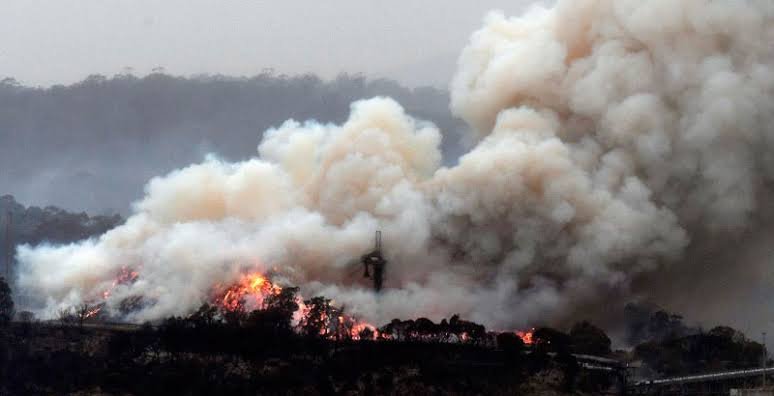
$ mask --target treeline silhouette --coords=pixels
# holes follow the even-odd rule
[[[352,101],[378,96],[390,96],[399,101],[411,115],[436,123],[444,133],[443,152],[449,162],[461,154],[460,134],[464,127],[462,122],[452,117],[448,109],[448,93],[431,87],[408,89],[391,80],[368,80],[362,76],[343,74],[327,82],[314,75],[287,76],[268,71],[257,76],[241,78],[221,76],[177,77],[157,72],[141,78],[126,73],[110,77],[95,75],[73,85],[42,88],[24,87],[11,78],[0,82],[0,170],[1,193],[12,193],[25,202],[54,204],[71,210],[128,213],[129,203],[141,197],[142,186],[152,177],[201,160],[205,154],[212,153],[230,160],[238,160],[254,156],[263,131],[290,119],[340,123],[346,119]]]
[[[726,370],[755,368],[760,367],[764,353],[764,347],[761,343],[748,339],[742,332],[727,326],[717,326],[707,331],[703,329],[690,327],[684,324],[682,316],[672,313],[651,305],[628,304],[625,309],[629,340],[634,342],[633,356],[644,363],[646,367],[663,376],[674,376]]]
[[[235,309],[203,304],[196,312],[184,317],[172,317],[158,323],[139,326],[104,323],[98,314],[86,320],[39,322],[29,313],[20,312],[15,323],[8,322],[10,292],[0,278],[0,316],[0,346],[0,394],[64,394],[73,392],[108,394],[398,394],[434,393],[445,394],[598,394],[621,388],[624,380],[623,368],[606,371],[583,370],[581,359],[614,358],[621,362],[643,361],[663,376],[721,369],[749,368],[759,363],[763,348],[732,328],[720,327],[687,335],[674,333],[644,341],[629,351],[611,351],[611,340],[602,329],[582,320],[566,331],[548,327],[534,329],[530,346],[513,332],[488,332],[483,326],[454,316],[436,323],[430,319],[394,320],[377,328],[361,327],[322,295],[305,300],[301,310],[297,288],[288,287],[267,296],[260,308],[248,311],[241,302]],[[678,316],[661,310],[651,312],[647,326],[662,335],[663,315],[674,319],[665,326],[677,328]]]
[[[234,309],[205,304],[192,314],[138,327],[100,322],[99,314],[77,322],[64,317],[55,322],[38,322],[28,313],[0,331],[0,393],[23,394],[90,392],[153,394],[410,394],[426,392],[439,393],[529,394],[520,390],[535,373],[554,369],[563,379],[561,383],[539,385],[561,389],[596,389],[609,385],[609,381],[583,382],[571,353],[593,338],[573,330],[566,340],[556,335],[564,333],[549,329],[537,329],[533,353],[526,354],[523,341],[514,332],[488,333],[483,325],[464,320],[457,315],[437,323],[425,318],[413,320],[394,320],[378,328],[361,327],[328,299],[320,296],[305,300],[301,311],[296,288],[286,287],[279,292],[267,295],[260,308],[248,312],[241,303]],[[604,332],[586,323],[581,329],[594,328],[597,335]]]
[[[64,244],[98,236],[111,229],[123,222],[123,218],[119,215],[103,215],[91,216],[83,212],[78,213],[70,212],[54,206],[49,206],[42,208],[34,206],[27,207],[17,202],[12,195],[0,196],[0,250],[3,254],[0,258],[0,263],[4,272],[6,260],[11,259],[11,275],[15,270],[12,254],[6,255],[6,248],[14,251],[17,246],[24,244],[37,245],[43,243]]]

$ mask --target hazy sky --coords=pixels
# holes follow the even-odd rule
[[[367,76],[396,78],[411,85],[427,83],[445,85],[453,70],[457,55],[472,31],[479,27],[483,16],[491,9],[499,9],[515,15],[534,1],[528,0],[490,0],[468,1],[431,0],[394,0],[390,1],[336,0],[321,1],[299,0],[270,1],[258,0],[1,0],[0,5],[0,77],[13,77],[28,85],[45,85],[74,82],[92,73],[111,75],[130,67],[139,75],[159,66],[174,74],[219,73],[233,75],[254,75],[266,68],[289,74],[312,72],[331,77],[342,71],[364,72]]]

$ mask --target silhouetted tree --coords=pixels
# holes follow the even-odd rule
[[[18,321],[23,322],[27,322],[27,323],[36,321],[35,320],[35,315],[33,312],[27,311],[20,311],[22,312],[18,312],[16,316]]]
[[[535,330],[532,336],[534,347],[537,349],[553,352],[569,352],[571,344],[569,336],[561,331],[548,327],[542,327]]]
[[[523,351],[524,347],[524,343],[522,339],[517,335],[508,331],[503,333],[499,333],[496,337],[497,347],[503,350],[509,355],[518,355]]]
[[[742,333],[729,327],[720,326],[712,329],[706,333],[695,334],[677,338],[668,338],[661,341],[654,340],[637,345],[634,350],[635,356],[643,361],[651,368],[665,375],[678,375],[706,371],[715,371],[756,367],[760,365],[760,360],[763,355],[763,346],[756,342],[748,340]]]
[[[267,296],[264,301],[264,310],[270,313],[274,316],[274,325],[278,330],[287,331],[291,331],[292,325],[293,315],[299,308],[297,300],[298,287],[283,287],[279,293],[272,293]]]
[[[4,326],[8,324],[13,319],[15,311],[14,310],[14,303],[12,297],[12,293],[10,288],[4,277],[0,277],[0,326]]]
[[[652,315],[649,324],[649,331],[652,337],[659,339],[677,338],[686,335],[685,327],[682,322],[682,316],[661,310],[659,310]]]
[[[450,339],[452,335],[448,320],[444,317],[439,324],[438,327],[439,339],[443,342],[448,342]]]
[[[330,329],[332,310],[330,303],[331,300],[321,296],[317,296],[305,301],[306,311],[300,323],[301,329],[307,336],[314,337],[326,337],[330,334]]]
[[[408,320],[402,321],[399,319],[393,319],[391,322],[383,326],[379,329],[383,338],[387,338],[398,341],[412,341],[416,339],[418,335],[417,328],[414,320]]]
[[[419,318],[414,321],[413,333],[420,339],[427,341],[437,341],[439,338],[439,330],[437,325],[433,322],[427,318]]]
[[[455,334],[460,341],[475,343],[480,343],[486,335],[485,327],[476,323],[460,319],[458,315],[454,314],[450,319],[448,325],[451,333]]]
[[[95,305],[84,302],[77,306],[74,311],[79,326],[82,327],[86,320],[96,316],[101,310],[101,305]]]
[[[680,315],[670,313],[653,305],[629,303],[624,310],[624,316],[627,332],[627,340],[632,346],[647,341],[652,340],[661,341],[670,338],[678,338],[696,332],[696,330],[685,326]]]
[[[607,355],[611,353],[611,341],[604,331],[597,327],[586,321],[582,321],[573,326],[569,334],[573,352],[580,354],[601,355]]]
[[[373,330],[372,329],[368,327],[364,327],[358,334],[359,339],[362,341],[371,341],[373,340],[375,335]]]
[[[537,354],[555,353],[555,360],[563,371],[563,388],[567,391],[572,391],[579,368],[577,361],[571,354],[571,340],[570,336],[558,330],[547,327],[543,327],[535,330],[532,337],[534,349]]]
[[[245,302],[242,298],[233,309],[227,309],[222,311],[222,316],[225,322],[228,326],[235,327],[240,327],[245,321],[248,317],[248,313],[245,308]]]
[[[333,333],[332,334],[336,341],[348,340],[352,339],[355,324],[354,320],[345,314],[344,308],[332,308],[331,317],[331,325]]]
[[[207,328],[211,327],[216,323],[216,319],[218,314],[218,310],[217,306],[212,305],[205,303],[203,303],[196,312],[188,318],[193,322],[195,326],[202,328]]]
[[[57,314],[57,318],[61,324],[65,325],[66,324],[71,324],[77,322],[77,316],[71,306],[67,308],[62,308],[58,310]]]

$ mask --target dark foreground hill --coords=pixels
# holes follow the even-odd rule
[[[224,394],[247,395],[360,395],[446,394],[457,395],[546,395],[577,394],[566,391],[564,378],[568,375],[579,376],[567,363],[544,354],[463,344],[408,342],[323,340],[299,336],[263,339],[241,334],[243,350],[224,350],[207,346],[224,344],[194,337],[196,344],[186,344],[187,338],[173,340],[168,338],[164,328],[116,326],[72,326],[56,324],[16,323],[6,330],[0,339],[0,395],[64,394],[85,395],[201,395]],[[217,333],[201,333],[200,337],[210,337]]]
[[[223,394],[248,395],[400,395],[409,394],[454,395],[583,395],[622,394],[633,384],[642,381],[633,368],[648,366],[652,378],[753,368],[760,364],[763,347],[727,326],[691,334],[670,334],[645,341],[629,351],[610,351],[610,341],[603,331],[587,322],[578,322],[568,333],[545,327],[532,331],[529,345],[513,332],[487,333],[482,326],[454,317],[436,324],[425,318],[403,321],[396,319],[381,327],[355,333],[339,317],[307,311],[296,325],[282,306],[271,305],[256,311],[221,311],[207,304],[186,318],[174,317],[155,324],[137,325],[105,322],[99,315],[78,317],[78,310],[55,321],[38,322],[30,312],[19,312],[18,322],[0,322],[0,395],[200,395]],[[652,316],[649,327],[659,327],[661,310]]]

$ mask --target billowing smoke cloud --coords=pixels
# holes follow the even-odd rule
[[[637,276],[680,263],[680,257],[694,238],[742,231],[756,213],[774,170],[770,148],[774,141],[774,4],[767,0],[738,2],[699,1],[567,0],[550,9],[537,8],[516,19],[492,12],[462,54],[452,88],[452,110],[468,122],[477,145],[452,168],[441,167],[440,132],[433,126],[410,117],[391,99],[379,98],[354,103],[349,119],[341,125],[289,122],[265,134],[256,159],[232,164],[213,158],[151,181],[129,221],[98,239],[68,246],[22,247],[17,254],[23,266],[18,285],[46,298],[44,312],[51,315],[60,307],[100,297],[123,267],[140,272],[137,282],[116,286],[106,301],[114,311],[125,297],[143,296],[147,304],[127,317],[137,321],[187,313],[209,298],[214,285],[231,283],[246,271],[270,272],[275,280],[301,286],[303,295],[325,294],[356,315],[375,322],[422,315],[435,319],[455,312],[497,328],[558,320],[607,295],[626,293]],[[351,262],[371,247],[373,231],[382,229],[388,258],[386,289],[379,295],[372,293]]]

